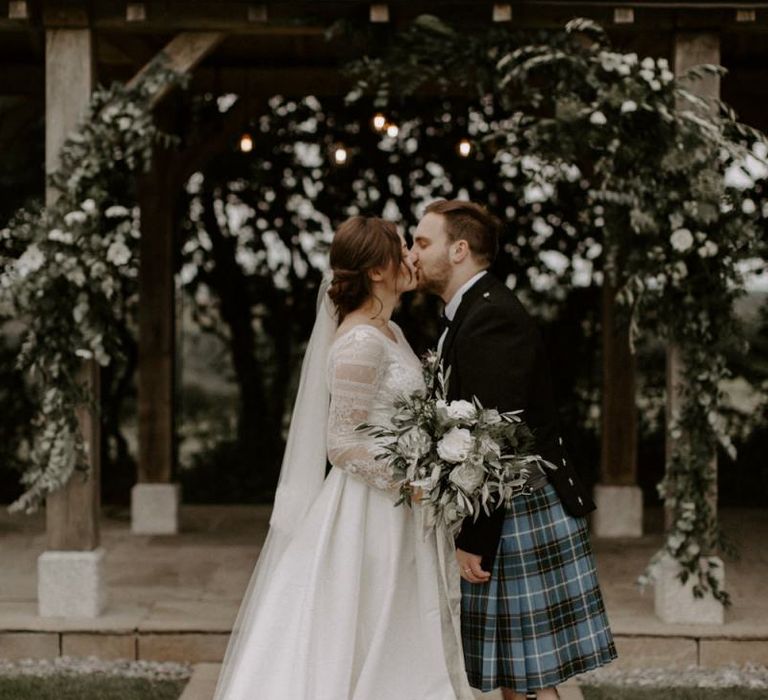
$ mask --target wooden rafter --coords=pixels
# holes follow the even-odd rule
[[[149,69],[157,59],[162,58],[167,60],[169,67],[179,74],[186,74],[192,70],[225,38],[226,34],[222,32],[184,32],[174,37],[159,54],[144,66],[128,83],[129,87],[134,86]],[[168,92],[170,88],[163,86],[155,94],[152,99],[152,104],[157,104]]]

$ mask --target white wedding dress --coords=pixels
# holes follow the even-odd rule
[[[451,541],[442,530],[427,533],[422,527],[420,507],[394,506],[397,491],[388,469],[374,457],[378,450],[370,437],[354,429],[359,423],[389,424],[396,395],[423,387],[421,365],[398,327],[391,324],[397,343],[372,326],[357,325],[334,341],[327,352],[327,380],[331,398],[327,424],[327,451],[332,467],[288,545],[269,567],[269,574],[256,591],[247,593],[238,618],[237,644],[230,642],[214,700],[472,700],[473,695],[465,676],[459,625],[460,585]]]

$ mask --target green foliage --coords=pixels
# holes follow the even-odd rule
[[[48,183],[59,195],[54,203],[43,209],[28,207],[17,212],[0,235],[3,272],[0,281],[0,314],[23,321],[26,327],[17,362],[18,369],[28,375],[37,394],[38,412],[34,419],[35,437],[29,464],[21,479],[26,491],[10,506],[10,510],[32,512],[47,495],[66,483],[75,471],[87,472],[88,464],[76,412],[78,406],[88,405],[97,410],[82,379],[83,360],[94,360],[103,367],[124,357],[125,326],[131,328],[136,302],[138,215],[132,199],[133,175],[148,167],[154,145],[162,136],[152,121],[149,99],[163,83],[180,81],[176,73],[157,63],[132,90],[120,84],[95,90],[88,109],[79,126],[62,147],[59,168]],[[7,253],[21,244],[25,248],[18,258]]]
[[[700,66],[676,80],[666,60],[613,52],[602,29],[588,20],[576,20],[545,42],[524,44],[500,54],[484,90],[501,108],[476,140],[509,174],[522,174],[531,201],[550,202],[558,219],[567,221],[575,239],[593,241],[599,247],[604,279],[615,288],[634,342],[641,333],[654,334],[675,348],[681,360],[680,411],[668,419],[672,450],[667,472],[658,489],[674,516],[663,548],[681,564],[681,579],[696,575],[695,596],[710,591],[725,604],[729,598],[711,575],[711,556],[726,547],[709,496],[715,488],[711,459],[719,443],[731,457],[736,454],[723,420],[721,384],[727,378],[726,353],[734,348],[745,351],[733,303],[745,291],[741,264],[765,252],[765,202],[755,201],[761,189],[730,185],[725,173],[765,150],[765,137],[737,122],[731,110],[719,102],[702,100],[687,89],[691,81],[723,73],[718,66]],[[459,33],[440,32],[439,48],[429,55],[434,29],[415,25],[390,52],[373,63],[359,62],[360,92],[373,91],[379,101],[395,100],[399,92],[415,89],[400,75],[416,66],[431,65],[431,75],[441,75],[440,86],[472,83],[475,65],[488,59],[485,53],[472,60],[462,51],[482,44]],[[461,63],[443,59],[455,51],[463,55]],[[562,189],[563,185],[578,180],[580,188]]]

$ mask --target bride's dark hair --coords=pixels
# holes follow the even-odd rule
[[[330,265],[333,272],[333,276],[328,293],[338,310],[340,324],[350,312],[360,307],[372,294],[372,286],[368,271],[379,268],[387,268],[393,264],[399,265],[402,259],[402,242],[394,223],[375,217],[354,216],[343,222],[336,231],[330,249]]]

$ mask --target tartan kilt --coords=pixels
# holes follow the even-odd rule
[[[486,693],[500,686],[522,693],[558,685],[573,676],[607,664],[617,656],[597,579],[585,518],[572,516],[566,513],[552,485],[548,484],[531,494],[516,497],[507,509],[491,578],[487,583],[473,584],[462,579],[461,623],[465,662],[470,685]]]

